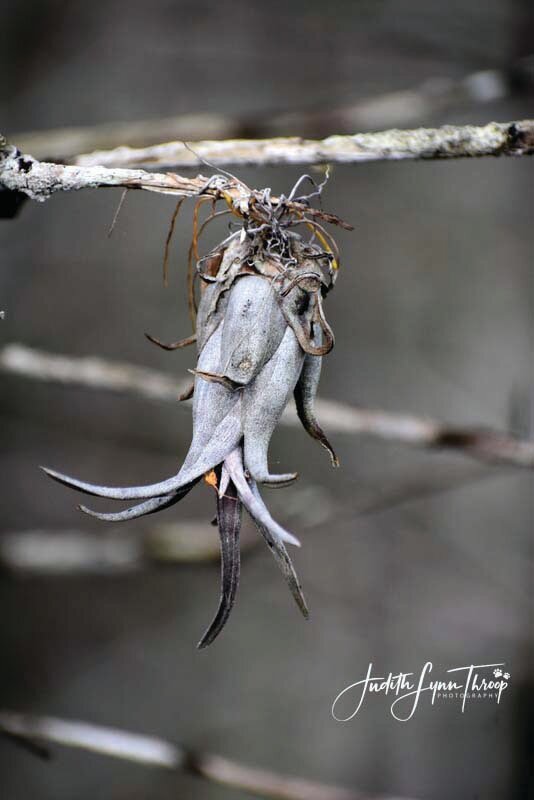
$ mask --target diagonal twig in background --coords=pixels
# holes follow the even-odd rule
[[[191,750],[156,737],[146,736],[125,731],[86,723],[5,711],[0,711],[0,731],[20,742],[26,741],[28,748],[35,748],[35,742],[52,743],[81,749],[137,763],[176,771],[272,800],[371,800],[369,795],[335,786],[330,786],[295,777],[285,776],[269,771],[250,767],[223,757]],[[383,795],[373,800],[389,800]],[[394,800],[404,800],[398,797]]]
[[[399,413],[356,407],[330,400],[319,399],[316,404],[317,415],[331,433],[366,435],[403,444],[427,448],[454,450],[484,462],[534,469],[534,441],[523,440],[499,431],[473,426],[464,427],[448,425],[437,421]],[[0,370],[32,379],[128,393],[155,400],[177,402],[182,385],[166,374],[150,369],[93,357],[88,358],[60,356],[13,343],[0,350]],[[282,424],[296,427],[300,424],[294,409],[288,409],[282,417]]]

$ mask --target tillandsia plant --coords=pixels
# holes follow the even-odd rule
[[[347,224],[311,204],[320,195],[325,182],[317,186],[310,176],[302,176],[288,196],[272,197],[271,190],[253,191],[228,173],[209,178],[195,209],[189,271],[189,303],[196,333],[190,338],[168,345],[150,337],[153,342],[171,350],[196,342],[198,354],[194,384],[183,397],[193,397],[193,438],[182,468],[172,477],[149,486],[109,487],[84,482],[44,468],[51,478],[86,494],[123,501],[143,501],[117,513],[100,513],[80,505],[84,512],[105,521],[129,520],[171,507],[186,495],[202,478],[214,488],[221,547],[221,595],[217,613],[198,645],[201,649],[211,643],[224,627],[235,601],[240,571],[239,538],[243,505],[276,558],[302,615],[308,616],[306,602],[284,543],[299,545],[299,541],[272,518],[261,496],[257,485],[284,486],[296,479],[297,473],[271,474],[267,463],[270,438],[292,393],[304,428],[328,450],[333,465],[338,466],[338,458],[315,417],[314,407],[323,357],[333,348],[335,338],[323,312],[323,299],[333,287],[339,265],[337,245],[320,222]],[[227,213],[237,216],[229,236],[203,258],[198,257],[198,239],[206,224]],[[213,203],[209,217],[199,226],[199,208],[207,200]],[[309,194],[297,194],[305,180],[314,185]],[[229,208],[216,212],[216,201],[224,200]],[[200,282],[200,302],[197,310],[195,280]],[[179,205],[171,223],[166,254]]]

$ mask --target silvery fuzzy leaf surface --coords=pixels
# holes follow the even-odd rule
[[[250,275],[246,275],[236,279],[231,289],[225,316],[221,346],[221,372],[232,381],[241,385],[249,384],[272,357],[279,346],[286,330],[287,324],[280,309],[276,294],[270,281],[263,277]]]
[[[242,420],[244,439],[244,460],[247,471],[254,480],[261,483],[280,484],[288,483],[297,477],[296,473],[274,475],[269,473],[268,464],[268,446],[275,429],[299,378],[305,355],[300,347],[292,329],[287,325],[283,338],[274,354],[253,381],[243,390],[242,411]]]

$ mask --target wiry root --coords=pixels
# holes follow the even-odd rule
[[[197,274],[193,267],[193,260],[198,263],[199,257],[198,247],[199,225],[199,216],[200,208],[207,202],[213,203],[213,199],[209,197],[201,197],[195,204],[193,215],[193,232],[191,244],[189,249],[187,277],[188,307],[193,329],[196,325],[197,307],[197,303],[195,295],[195,279]]]
[[[185,198],[183,198],[178,201],[172,216],[171,221],[166,239],[163,264],[163,282],[166,287],[168,283],[168,266],[170,247],[172,239],[177,218]]]

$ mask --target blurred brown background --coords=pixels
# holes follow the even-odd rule
[[[117,574],[49,576],[3,572],[0,579],[1,634],[0,707],[86,720],[157,735],[264,767],[369,791],[432,799],[526,797],[532,738],[532,475],[357,437],[333,437],[343,468],[334,473],[320,448],[295,427],[276,434],[271,462],[301,473],[299,484],[266,498],[281,520],[304,541],[294,559],[313,615],[303,623],[268,551],[262,544],[244,555],[240,596],[229,625],[215,645],[199,654],[194,645],[212,616],[218,597],[219,563],[155,566]],[[337,107],[420,84],[431,78],[459,79],[478,70],[505,69],[530,51],[528,5],[510,0],[462,3],[307,1],[283,2],[39,2],[6,0],[2,5],[0,125],[3,133],[208,112],[265,118],[274,113]],[[485,159],[477,161],[378,163],[335,168],[324,196],[325,206],[355,224],[355,232],[338,234],[345,266],[326,308],[338,342],[323,366],[322,397],[509,430],[532,438],[532,163],[526,159]],[[145,341],[144,330],[170,340],[189,334],[183,281],[192,207],[186,207],[177,226],[169,289],[161,285],[161,254],[174,201],[146,193],[130,193],[111,240],[106,235],[121,192],[97,191],[55,197],[44,205],[27,204],[16,220],[1,222],[0,339],[71,355],[98,355],[160,369],[183,380],[193,352],[163,353]],[[103,540],[110,528],[76,512],[77,495],[49,481],[36,468],[43,463],[89,480],[120,484],[151,482],[171,473],[186,451],[191,429],[189,409],[102,392],[50,385],[1,374],[0,404],[3,531],[84,529]],[[186,778],[69,749],[44,764],[0,741],[1,798],[188,798],[218,800],[246,795]],[[409,723],[399,724],[378,698],[345,726],[331,719],[330,704],[341,689],[364,674],[371,660],[379,673],[419,670],[427,659],[440,668],[505,660],[512,679],[501,703],[473,702],[462,716],[458,704],[423,705]],[[521,119],[533,114],[533,96],[512,82],[497,100],[425,110],[414,125]],[[208,527],[213,501],[206,487],[167,513],[111,531],[135,542],[152,525],[188,521]],[[286,192],[303,169],[245,169],[239,175],[250,185]]]

